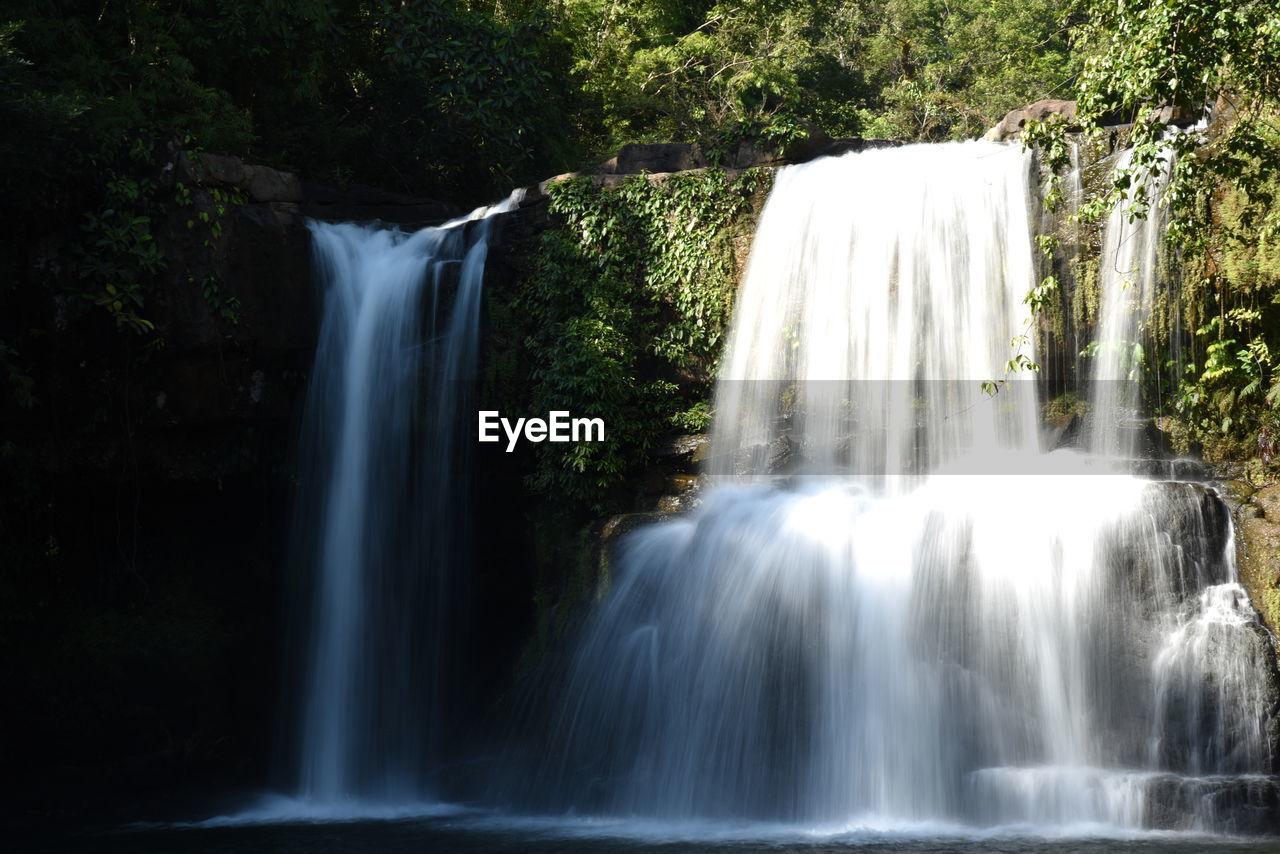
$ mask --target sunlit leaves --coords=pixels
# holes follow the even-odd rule
[[[625,477],[636,470],[657,438],[672,428],[706,424],[706,402],[693,399],[671,379],[684,376],[705,394],[727,322],[736,272],[727,238],[734,225],[746,214],[759,177],[752,171],[734,180],[717,170],[659,180],[638,176],[611,190],[601,190],[585,179],[566,180],[549,188],[555,226],[542,236],[519,303],[533,330],[524,344],[532,362],[533,409],[566,408],[577,414],[603,418],[609,429],[609,442],[540,446],[532,486],[539,492],[600,510]]]

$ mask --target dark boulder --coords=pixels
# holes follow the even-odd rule
[[[1022,108],[1009,111],[996,126],[987,132],[983,139],[991,141],[1003,141],[1019,137],[1027,121],[1032,120],[1042,120],[1055,115],[1060,116],[1071,125],[1075,124],[1077,113],[1076,101],[1044,99]]]
[[[238,157],[183,151],[177,154],[175,177],[180,182],[204,186],[236,188],[244,192],[248,201],[266,203],[296,203],[303,199],[301,184],[295,175],[265,166],[246,164]]]
[[[631,143],[623,146],[617,155],[604,163],[599,171],[603,174],[626,175],[647,173],[665,173],[707,167],[708,163],[700,146],[695,143],[663,143],[649,144]]]
[[[445,201],[416,197],[357,184],[342,188],[326,183],[306,180],[301,183],[302,194],[300,212],[306,217],[329,221],[378,221],[411,227],[439,224],[467,213],[458,206]]]

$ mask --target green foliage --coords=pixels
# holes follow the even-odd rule
[[[1210,459],[1243,459],[1258,453],[1260,433],[1274,428],[1280,392],[1272,357],[1280,343],[1272,333],[1280,319],[1276,312],[1275,195],[1280,185],[1280,138],[1274,125],[1280,102],[1280,8],[1264,0],[1082,0],[1072,41],[1085,62],[1077,86],[1078,119],[1091,142],[1101,139],[1103,123],[1130,122],[1126,143],[1133,151],[1128,167],[1112,171],[1104,186],[1081,207],[1080,218],[1095,222],[1123,203],[1131,219],[1152,215],[1147,176],[1168,173],[1168,185],[1162,196],[1171,259],[1181,265],[1182,289],[1159,308],[1149,330],[1151,340],[1131,343],[1175,351],[1163,364],[1147,364],[1149,380],[1160,385],[1172,379],[1172,393],[1159,395],[1170,428],[1186,448],[1197,444]],[[1057,176],[1062,174],[1068,161],[1065,122],[1033,123],[1023,135]],[[1171,113],[1194,118],[1213,104],[1218,117],[1209,125],[1169,134],[1165,125]],[[1046,197],[1051,208],[1061,197],[1054,180]],[[1094,284],[1085,281],[1077,290],[1088,299]]]
[[[216,316],[229,326],[233,327],[238,326],[240,321],[239,312],[241,305],[239,299],[234,296],[224,296],[216,278],[209,275],[200,282],[201,293],[206,303]],[[194,280],[189,278],[189,282],[194,283]]]
[[[366,69],[368,96],[364,105],[375,150],[399,170],[411,168],[427,178],[426,184],[459,195],[483,190],[491,194],[503,192],[515,181],[536,179],[547,161],[564,160],[569,144],[561,138],[566,128],[554,116],[565,104],[556,87],[558,42],[551,32],[551,18],[544,13],[504,20],[489,11],[452,0],[379,0],[374,6],[371,32],[379,63]]]
[[[1280,178],[1272,177],[1269,182],[1247,190],[1224,184],[1216,196],[1211,223],[1199,242],[1200,250],[1185,261],[1184,284],[1179,302],[1169,308],[1194,332],[1170,412],[1185,421],[1188,438],[1199,443],[1210,457],[1240,459],[1259,453],[1258,434],[1280,422],[1280,374],[1277,357],[1280,351],[1280,262],[1277,240],[1280,235],[1280,214],[1273,208],[1259,218],[1255,195],[1270,200],[1280,187]]]
[[[107,311],[118,329],[144,337],[156,331],[154,322],[145,315],[160,276],[170,265],[156,239],[163,223],[170,211],[188,209],[187,227],[212,254],[222,236],[225,220],[233,208],[246,202],[243,190],[214,187],[199,189],[199,204],[191,188],[181,183],[165,189],[145,175],[154,169],[154,141],[136,136],[108,142],[91,160],[102,183],[102,197],[84,213],[79,228],[79,239],[73,243],[74,272],[79,280],[73,291],[81,302]],[[197,286],[214,314],[231,327],[238,324],[239,301],[234,297],[223,298],[215,277],[204,277]],[[194,277],[187,276],[189,284],[196,285]]]
[[[790,144],[809,138],[811,128],[790,114],[784,113],[764,119],[759,118],[739,121],[719,128],[710,138],[703,141],[702,148],[704,155],[712,165],[721,166],[737,149],[740,144],[747,143],[761,150],[784,152]]]
[[[607,145],[638,139],[694,139],[736,123],[765,119],[787,110],[795,111],[803,97],[818,95],[805,81],[822,77],[819,54],[822,37],[816,12],[821,2],[788,3],[766,0],[746,4],[705,2],[681,4],[657,0],[569,0],[559,23],[573,47],[574,73],[586,94],[596,100],[602,115],[602,132]],[[853,70],[836,66],[825,71],[857,86]]]
[[[0,367],[5,377],[9,402],[24,409],[32,409],[36,403],[33,392],[34,380],[22,366],[19,360],[21,355],[18,351],[0,339]]]
[[[178,8],[158,0],[130,0],[90,6],[73,0],[18,0],[6,10],[15,22],[0,29],[0,78],[6,108],[23,113],[29,126],[75,119],[76,146],[83,152],[95,152],[102,141],[151,129],[175,129],[209,150],[227,152],[323,178],[362,181],[419,193],[481,201],[552,166],[565,166],[574,149],[572,124],[559,120],[568,96],[554,81],[564,70],[565,48],[551,29],[551,13],[532,4],[519,15],[489,3],[461,0],[248,2],[244,0],[195,0]],[[0,137],[16,148],[22,141],[0,128]]]
[[[157,207],[155,182],[110,170],[103,209],[87,211],[81,226],[83,238],[76,247],[78,256],[77,271],[81,281],[80,294],[83,299],[107,311],[119,327],[140,335],[154,331],[154,323],[141,315],[155,278],[167,264],[154,239],[152,218]]]
[[[532,410],[566,409],[579,416],[604,418],[607,442],[538,446],[538,464],[530,485],[542,494],[600,509],[607,505],[614,490],[642,465],[647,452],[664,432],[705,426],[709,416],[705,400],[716,365],[736,283],[732,230],[750,212],[750,200],[761,178],[754,170],[732,180],[718,169],[655,181],[638,175],[614,190],[598,189],[587,179],[572,179],[551,186],[551,210],[558,224],[543,235],[520,302],[532,331],[526,343],[533,365]]]
[[[196,0],[178,7],[155,0],[132,0],[89,6],[74,0],[15,0],[0,36],[0,100],[24,133],[6,141],[16,149],[29,130],[93,153],[102,141],[150,129],[175,129],[202,146],[338,182],[355,181],[478,202],[632,141],[713,139],[724,133],[785,137],[806,122],[837,135],[865,133],[923,139],[966,135],[991,124],[1007,109],[1051,92],[1075,70],[1060,31],[1063,0],[890,0],[766,0],[677,3],[670,0],[562,0],[556,3],[480,0]]]
[[[51,183],[55,186],[68,165],[65,161],[71,138],[75,135],[87,106],[77,94],[46,90],[40,83],[41,75],[16,44],[23,25],[14,22],[0,23],[0,207],[16,211],[27,206],[43,192],[48,192]],[[40,146],[32,146],[32,140],[40,140]]]
[[[1098,219],[1122,200],[1130,204],[1131,216],[1145,216],[1149,204],[1143,175],[1172,172],[1163,199],[1169,210],[1169,241],[1192,253],[1202,251],[1208,228],[1209,203],[1218,183],[1256,187],[1280,171],[1280,150],[1266,138],[1274,133],[1268,113],[1280,100],[1280,9],[1267,0],[1082,0],[1082,23],[1074,30],[1075,48],[1085,58],[1077,89],[1078,119],[1090,135],[1098,136],[1103,123],[1132,122],[1127,143],[1134,151],[1130,166],[1113,172],[1107,191],[1092,199],[1083,214]],[[1161,108],[1196,117],[1216,101],[1220,120],[1207,129],[1168,135]],[[1047,147],[1050,164],[1062,166],[1064,125],[1057,121],[1029,129],[1028,140]],[[1249,216],[1260,215],[1271,199],[1257,195]]]
[[[1042,410],[1044,419],[1047,423],[1057,426],[1065,426],[1073,419],[1084,415],[1087,410],[1087,404],[1074,392],[1068,392],[1050,399],[1043,405]]]
[[[826,0],[676,3],[653,0],[567,0],[559,25],[573,46],[575,76],[602,113],[602,137],[613,144],[639,139],[699,139],[736,125],[785,116],[805,120],[835,135],[859,134],[914,139],[956,138],[980,133],[1010,109],[1058,91],[1076,70],[1063,27],[1064,0],[969,0],[945,3],[934,0]]]
[[[878,130],[880,135],[930,140],[973,137],[996,123],[1008,110],[1062,92],[1078,68],[1078,60],[1069,50],[1064,17],[1069,4],[1058,0],[993,0],[950,2],[935,0],[889,0],[883,3],[861,5],[869,75],[880,95]]]
[[[253,137],[249,123],[228,92],[205,78],[201,63],[233,59],[227,54],[252,51],[253,45],[225,40],[216,50],[204,51],[220,39],[225,4],[207,2],[176,16],[170,4],[133,0],[101,6],[62,0],[51,2],[19,2],[9,4],[8,14],[23,22],[17,43],[42,80],[42,87],[54,97],[70,98],[83,105],[85,129],[96,138],[110,138],[158,124],[184,128],[215,147],[244,147]]]

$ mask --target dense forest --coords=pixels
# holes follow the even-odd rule
[[[814,133],[927,141],[977,137],[1013,108],[1044,98],[1078,99],[1077,126],[1130,123],[1138,157],[1083,213],[1098,218],[1138,172],[1160,167],[1164,115],[1198,115],[1217,102],[1231,120],[1170,141],[1182,153],[1170,194],[1171,238],[1195,272],[1194,305],[1183,306],[1194,352],[1182,397],[1197,430],[1212,420],[1219,432],[1246,439],[1203,405],[1222,385],[1260,413],[1273,380],[1270,308],[1278,271],[1273,249],[1280,19],[1268,3],[1191,0],[1110,3],[1099,0],[758,0],[738,3],[620,0],[237,3],[211,2],[18,2],[8,6],[0,35],[0,149],[5,157],[0,187],[11,240],[4,260],[6,297],[21,305],[40,286],[67,300],[70,314],[105,312],[123,333],[146,338],[149,283],[164,263],[151,238],[164,209],[185,200],[146,171],[164,145],[229,154],[339,185],[365,184],[470,206],[502,196],[512,187],[597,164],[628,142],[699,141],[712,158],[746,139],[780,147]],[[40,397],[31,375],[40,332],[10,313],[0,324],[0,354],[9,405],[32,407]],[[29,251],[52,235],[66,237],[79,259],[70,279],[33,267]],[[1027,134],[1043,146],[1048,163],[1063,167],[1062,122]]]
[[[1280,457],[1280,13],[1272,0],[149,0],[10,0],[0,14],[0,206],[6,233],[0,267],[0,647],[31,651],[0,662],[0,681],[30,692],[0,720],[32,738],[6,756],[19,770],[53,762],[117,765],[163,736],[166,768],[205,763],[236,779],[264,777],[276,677],[272,629],[284,596],[279,572],[291,479],[288,457],[311,339],[294,335],[275,369],[291,386],[270,418],[235,420],[222,399],[179,440],[165,438],[175,404],[151,378],[234,387],[257,403],[265,345],[243,332],[249,314],[219,272],[182,268],[183,257],[218,252],[244,194],[174,178],[175,152],[230,155],[342,191],[370,186],[457,213],[558,174],[596,169],[627,143],[696,142],[712,167],[744,141],[777,151],[810,138],[850,137],[924,143],[979,138],[1011,111],[1044,98],[1075,102],[1071,114],[1028,123],[1021,135],[1046,168],[1045,204],[1061,216],[1071,147],[1118,131],[1135,152],[1131,165],[1092,182],[1074,216],[1086,228],[1126,198],[1133,217],[1165,216],[1179,287],[1168,290],[1141,343],[1155,416],[1177,452],[1197,454],[1258,485],[1274,480]],[[545,446],[501,476],[526,492],[527,504],[489,509],[534,517],[530,548],[539,573],[493,595],[513,620],[493,644],[519,648],[566,587],[588,599],[581,547],[589,523],[632,507],[645,457],[666,434],[706,428],[709,390],[741,260],[769,178],[714,170],[657,184],[637,180],[612,193],[569,180],[548,195],[552,230],[516,244],[533,285],[485,320],[529,362],[491,363],[492,384],[541,409],[592,402],[609,423],[627,424],[610,448]],[[215,323],[195,364],[160,319],[175,314],[168,282],[180,274]],[[1080,306],[1062,306],[1060,277],[1050,275],[1026,297],[1052,327],[1054,311],[1090,324],[1089,269],[1080,269]],[[1177,154],[1161,211],[1150,211],[1140,177],[1167,167],[1170,148]],[[237,662],[260,657],[239,694],[216,687],[242,679]],[[157,765],[138,762],[135,776],[151,780]],[[1061,248],[1044,234],[1040,246],[1051,259]],[[146,431],[162,453],[140,453]],[[1187,132],[1165,136],[1172,116]],[[672,215],[692,223],[675,236]],[[300,267],[307,251],[288,245]]]
[[[188,3],[19,3],[9,8],[3,37],[7,153],[26,152],[31,135],[47,138],[36,163],[26,163],[27,180],[68,179],[68,165],[105,157],[125,139],[176,131],[209,151],[230,152],[327,180],[364,182],[470,202],[607,155],[624,142],[707,139],[738,134],[797,135],[808,121],[830,133],[931,140],[978,135],[1008,110],[1039,97],[1068,96],[1079,69],[1079,53],[1071,51],[1067,3],[935,3],[828,0],[735,3],[589,0],[546,3],[425,0],[420,2]],[[21,195],[32,190],[8,175],[6,191]]]

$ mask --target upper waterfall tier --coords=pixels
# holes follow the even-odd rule
[[[879,474],[924,473],[958,457],[997,459],[983,452],[1036,449],[1034,384],[1012,380],[994,397],[981,384],[1008,376],[1007,363],[1018,354],[1033,357],[1028,310],[1022,301],[1035,282],[1030,223],[1029,156],[1011,145],[970,142],[868,151],[781,169],[760,221],[747,274],[739,296],[725,365],[717,391],[713,474],[764,473],[773,447],[785,433],[804,471]]]

